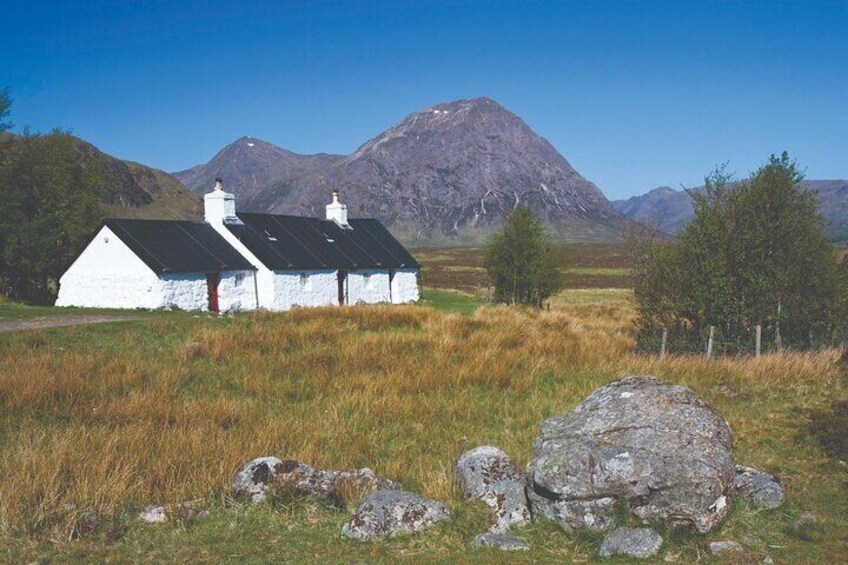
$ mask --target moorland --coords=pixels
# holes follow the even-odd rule
[[[657,357],[635,353],[635,315],[623,251],[615,246],[580,244],[560,248],[567,289],[555,296],[546,310],[482,303],[486,286],[478,249],[427,250],[417,253],[423,264],[424,299],[419,305],[338,307],[216,316],[184,312],[137,312],[130,321],[0,333],[0,561],[17,562],[375,561],[380,562],[564,562],[594,560],[602,535],[566,532],[541,521],[519,531],[534,547],[531,552],[507,556],[467,549],[470,538],[485,529],[490,518],[481,503],[464,500],[453,479],[453,466],[460,453],[484,443],[501,447],[522,467],[530,460],[539,422],[572,408],[597,387],[628,374],[651,374],[692,388],[730,421],[738,460],[781,477],[789,501],[776,510],[759,510],[739,501],[711,539],[737,539],[754,555],[769,555],[778,563],[848,561],[846,450],[848,383],[840,350],[710,359],[695,355]],[[372,544],[341,539],[340,532],[356,501],[340,509],[318,501],[280,499],[253,506],[232,498],[232,476],[244,462],[261,455],[275,455],[329,468],[366,466],[452,508],[452,520],[422,534]],[[143,524],[136,518],[142,506],[198,500],[210,515],[166,524]],[[703,554],[704,536],[669,532],[659,560],[671,557],[682,563],[713,560]],[[68,313],[7,303],[0,304],[0,319]],[[798,522],[804,512],[813,512],[815,521]]]

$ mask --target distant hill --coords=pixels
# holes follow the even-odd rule
[[[480,98],[435,105],[418,111],[361,146],[352,155],[298,155],[253,138],[243,137],[223,149],[208,163],[174,175],[197,193],[209,192],[215,177],[222,177],[228,189],[237,194],[239,209],[302,215],[322,215],[332,189],[340,189],[353,217],[377,217],[406,243],[453,244],[480,242],[501,226],[506,215],[519,203],[527,204],[545,220],[557,240],[607,240],[617,238],[627,220],[614,209],[596,186],[582,176],[543,138],[534,133],[522,120],[491,99]]]
[[[85,162],[97,159],[101,161],[104,180],[111,189],[111,194],[100,203],[106,217],[150,219],[182,219],[199,220],[203,216],[201,199],[173,176],[163,171],[132,162],[120,160],[101,151],[93,145],[81,139],[74,137],[74,145],[81,161]],[[14,144],[17,136],[5,133],[3,138]]]
[[[691,197],[683,190],[675,190],[668,187],[658,187],[642,195],[623,200],[612,201],[612,206],[632,220],[654,226],[667,233],[673,234],[680,230],[694,215]],[[805,180],[801,182],[804,188],[818,192],[819,198],[819,210],[826,222],[828,236],[835,242],[845,242],[848,238],[848,180]],[[702,191],[704,187],[696,187],[694,191]]]

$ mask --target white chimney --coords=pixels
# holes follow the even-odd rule
[[[204,196],[204,205],[205,219],[206,223],[221,222],[228,220],[237,220],[235,209],[235,199],[233,194],[224,191],[223,183],[221,179],[217,178],[212,192],[208,193]]]
[[[332,193],[333,202],[326,206],[326,219],[334,221],[340,225],[346,227],[348,226],[348,220],[347,205],[340,203],[339,198],[339,191],[335,189]]]

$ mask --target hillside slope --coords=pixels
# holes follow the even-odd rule
[[[690,196],[683,190],[677,191],[667,187],[659,187],[639,196],[635,196],[625,200],[612,201],[612,206],[632,220],[649,224],[667,233],[674,234],[695,216]],[[804,180],[801,184],[805,189],[819,192],[819,211],[825,219],[828,236],[834,241],[843,242],[848,238],[848,180]],[[704,187],[696,187],[694,191],[702,191]]]

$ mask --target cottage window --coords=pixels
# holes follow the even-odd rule
[[[311,289],[311,281],[309,275],[305,273],[301,273],[299,279],[300,277],[300,285],[303,290],[310,291]]]
[[[236,287],[241,286],[244,280],[244,274],[242,273],[237,273],[234,278],[234,283]]]

